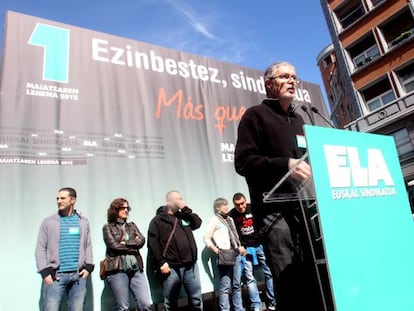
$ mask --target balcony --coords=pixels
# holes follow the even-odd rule
[[[383,127],[388,124],[402,118],[406,116],[414,113],[414,93],[409,93],[406,97],[397,99],[378,109],[367,114],[356,120],[346,125],[345,128],[351,130],[355,131],[370,132],[374,132],[378,129]]]

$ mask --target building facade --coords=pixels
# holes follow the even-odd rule
[[[321,71],[331,110],[331,119],[337,127],[357,131],[389,135],[394,137],[411,202],[412,210],[414,206],[413,186],[414,174],[414,13],[414,0],[320,0],[321,4],[333,43],[321,51],[317,58],[318,65]]]

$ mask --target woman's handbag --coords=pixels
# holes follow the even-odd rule
[[[218,256],[218,265],[231,266],[235,265],[236,262],[236,258],[239,253],[238,249],[232,248],[228,249],[219,249]],[[230,244],[232,245],[236,245],[234,244],[240,245],[240,242],[238,238],[237,233],[234,232],[235,230],[233,221],[232,224],[233,228],[231,228],[228,222],[221,216],[217,214],[219,221],[223,223],[227,228],[229,233],[230,239]],[[235,236],[237,237],[237,241],[235,240]]]
[[[100,261],[100,276],[101,280],[104,280],[106,278],[107,268],[107,258],[106,258]]]
[[[235,264],[236,262],[236,258],[238,254],[238,252],[234,249],[219,249],[218,258],[218,265],[222,265],[231,266]]]

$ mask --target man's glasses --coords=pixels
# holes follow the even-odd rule
[[[131,212],[131,207],[129,206],[125,206],[127,207],[120,207],[119,210],[122,210],[127,209],[129,213],[130,210]]]
[[[300,80],[299,79],[296,75],[290,74],[280,74],[282,75],[274,76],[268,79],[275,79],[277,78],[283,81],[289,81],[291,78],[295,83],[299,83]]]

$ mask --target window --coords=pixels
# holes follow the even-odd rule
[[[372,111],[385,105],[390,102],[394,100],[395,98],[394,94],[392,90],[390,90],[374,98],[367,102],[367,106],[370,111]]]
[[[353,61],[356,66],[356,67],[360,67],[368,63],[378,56],[380,55],[379,50],[377,46],[376,45],[369,48],[369,49],[360,54],[356,57],[353,60]]]
[[[408,93],[414,90],[414,62],[407,66],[397,71],[398,78],[406,93]]]
[[[366,36],[353,45],[347,48],[347,52],[352,60],[354,65],[356,68],[361,67],[367,64],[380,55],[379,49],[373,36],[370,31]]]
[[[338,19],[343,29],[347,28],[348,26],[352,24],[365,14],[365,10],[360,0],[354,0],[352,1],[347,1],[346,5],[340,8],[335,12]]]
[[[325,57],[323,61],[324,65],[325,68],[333,62],[332,57],[332,55],[327,55],[329,56]]]
[[[395,95],[392,89],[388,78],[384,78],[367,88],[361,91],[361,93],[366,103],[368,110],[372,111],[381,107],[395,100]]]
[[[389,49],[400,44],[410,38],[414,32],[414,20],[411,12],[408,8],[399,12],[380,25],[379,27],[386,41]]]
[[[414,148],[411,142],[409,134],[407,129],[403,127],[403,129],[397,131],[391,134],[394,138],[398,153],[399,156],[405,155],[414,151]]]

